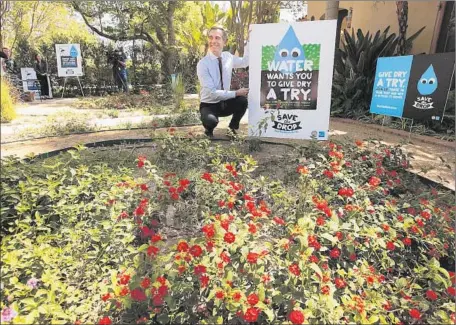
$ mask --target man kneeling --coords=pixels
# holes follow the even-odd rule
[[[198,62],[197,69],[198,78],[201,86],[200,99],[201,99],[200,108],[201,120],[205,130],[205,134],[209,137],[213,138],[213,131],[219,121],[219,117],[223,117],[233,115],[229,127],[231,134],[235,134],[239,128],[239,124],[246,111],[248,104],[247,98],[249,90],[248,88],[242,88],[231,92],[230,87],[233,68],[243,68],[248,66],[248,45],[246,46],[244,58],[240,58],[228,52],[222,52],[224,46],[227,39],[227,35],[223,28],[217,27],[213,27],[209,30],[208,37],[209,50],[207,55]]]

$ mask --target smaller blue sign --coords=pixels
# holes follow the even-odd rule
[[[397,117],[402,117],[409,79],[413,56],[401,56],[399,57],[378,58],[377,63],[376,74],[374,84],[370,112],[372,113]]]

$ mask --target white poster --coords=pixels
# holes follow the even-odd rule
[[[321,21],[252,25],[252,31],[250,37],[249,94],[249,135],[254,136],[301,139],[310,139],[327,140],[328,136],[335,43],[335,36],[337,24],[336,20]]]
[[[60,77],[83,76],[82,63],[82,59],[81,52],[79,44],[56,44],[56,56],[57,60],[58,76]]]

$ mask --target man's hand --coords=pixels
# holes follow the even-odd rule
[[[247,97],[247,96],[249,92],[249,88],[242,88],[236,91],[236,97],[241,96]]]

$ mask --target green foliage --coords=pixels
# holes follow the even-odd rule
[[[96,156],[85,151],[75,151],[44,161],[21,162],[11,159],[2,161],[2,296],[1,309],[12,308],[18,313],[14,323],[75,323],[96,323],[106,316],[114,323],[136,323],[140,320],[152,323],[208,323],[245,322],[249,315],[260,323],[286,322],[292,310],[302,313],[309,323],[395,323],[399,320],[412,322],[410,311],[417,308],[423,323],[451,323],[455,311],[451,295],[451,274],[442,266],[454,256],[453,197],[448,191],[430,190],[405,170],[408,165],[407,156],[399,146],[393,147],[374,142],[347,145],[314,143],[306,149],[300,148],[283,155],[285,163],[269,163],[266,170],[236,146],[213,145],[210,141],[183,137],[170,128],[166,137],[154,145],[148,159],[141,154],[137,161],[138,170],[133,173],[132,150],[101,152]],[[438,294],[436,301],[426,298],[428,289]],[[197,266],[206,268],[199,273],[194,271]],[[31,278],[38,280],[37,284],[30,283]]]
[[[134,237],[134,223],[132,219],[118,219],[118,215],[134,201],[135,192],[128,194],[115,185],[129,178],[129,170],[112,170],[104,165],[88,166],[79,160],[79,153],[73,150],[50,164],[41,162],[26,163],[13,159],[2,160],[2,197],[1,222],[2,244],[1,248],[2,260],[2,297],[7,297],[20,312],[20,316],[14,322],[19,323],[73,323],[78,319],[84,323],[93,323],[101,311],[98,292],[105,287],[113,272],[117,272],[121,264],[125,267],[133,266],[132,253]],[[26,283],[32,278],[38,279],[38,283],[35,287]],[[110,200],[122,200],[122,205],[114,205]],[[2,299],[2,307],[8,302]]]
[[[173,94],[174,100],[174,111],[176,112],[181,110],[184,106],[184,102],[185,86],[184,81],[181,74],[176,74],[175,76],[175,80],[171,82],[171,86]]]
[[[56,113],[48,116],[43,126],[37,127],[32,127],[26,128],[21,131],[21,136],[24,137],[30,136],[31,134],[41,136],[59,136],[71,134],[76,133],[82,133],[86,132],[95,131],[96,127],[89,123],[87,117],[82,115],[71,112],[65,111],[67,112]]]
[[[0,92],[0,107],[1,123],[10,122],[16,117],[16,113],[9,83],[2,77],[0,77],[1,87]]]
[[[371,35],[369,31],[365,36],[359,28],[355,37],[353,28],[351,34],[348,31],[344,30],[343,48],[336,51],[333,82],[332,97],[332,109],[331,113],[333,116],[354,117],[358,117],[368,113],[369,108],[372,95],[373,84],[375,77],[377,58],[382,57],[387,57],[396,55],[396,51],[398,40],[395,33],[388,35],[390,27],[387,27],[383,32],[377,31],[375,35]],[[422,32],[424,26],[407,40],[408,45]]]

